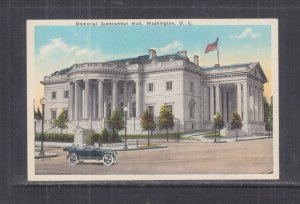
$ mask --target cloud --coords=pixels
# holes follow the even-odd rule
[[[183,48],[183,44],[180,42],[176,40],[177,41],[171,42],[173,43],[167,44],[167,45],[163,47],[158,49],[158,52],[161,53],[168,53],[177,51]]]
[[[259,36],[261,35],[258,33],[253,32],[251,28],[247,28],[245,29],[239,34],[235,35],[231,35],[230,37],[236,39],[249,38],[254,39],[258,37]]]
[[[88,48],[81,48],[77,46],[71,46],[67,44],[60,38],[49,39],[50,42],[40,48],[39,55],[40,58],[45,58],[50,57],[54,55],[61,54],[67,54],[77,56],[77,57],[84,56],[88,57],[89,56],[93,56],[99,54],[99,51],[95,50],[92,50]]]

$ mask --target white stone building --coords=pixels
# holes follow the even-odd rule
[[[42,82],[44,86],[44,96],[47,102],[45,106],[45,119],[46,129],[50,127],[51,121],[57,117],[63,110],[67,111],[70,122],[69,129],[74,129],[75,127],[90,128],[99,131],[104,127],[111,112],[119,108],[128,107],[128,123],[127,128],[130,133],[141,133],[140,118],[143,111],[148,108],[154,113],[154,117],[158,117],[161,105],[165,103],[171,107],[175,120],[174,131],[211,130],[213,126],[213,119],[216,112],[222,112],[226,127],[228,127],[232,111],[237,110],[243,120],[242,134],[247,135],[259,134],[264,132],[263,107],[263,84],[267,82],[266,76],[258,62],[225,66],[217,66],[210,68],[202,68],[199,64],[199,56],[194,56],[194,62],[189,61],[186,51],[181,51],[171,55],[158,56],[154,49],[149,49],[149,54],[133,58],[113,61],[76,64],[68,68],[55,72],[49,76],[45,76]],[[229,134],[230,131],[225,128]]]

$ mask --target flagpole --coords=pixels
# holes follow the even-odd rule
[[[217,38],[217,42],[218,40],[217,45],[217,55],[218,61],[218,65],[220,65],[219,60],[219,40],[218,42],[219,38]]]

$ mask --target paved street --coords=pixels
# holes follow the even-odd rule
[[[67,160],[67,152],[63,152],[62,148],[46,147],[46,152],[58,153],[58,157],[43,159],[35,159],[36,165],[36,174],[83,174],[81,175],[94,174],[104,175],[109,174],[195,174],[240,173],[244,174],[249,173],[267,173],[272,171],[273,162],[272,159],[272,138],[263,139],[226,143],[179,142],[162,143],[169,147],[165,148],[146,150],[118,151],[119,160],[117,164],[110,166],[105,166],[101,163],[90,163],[78,164],[74,166],[70,165]]]

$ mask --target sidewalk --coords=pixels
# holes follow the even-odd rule
[[[214,136],[209,137],[202,135],[192,135],[194,136],[190,136],[187,138],[200,141],[204,143],[209,143],[214,142]],[[238,136],[238,141],[246,141],[251,140],[266,139],[271,138],[273,137],[265,136],[240,136],[239,138]],[[217,142],[228,142],[226,143],[232,142],[236,142],[236,137],[217,137]]]
[[[124,143],[116,143],[102,144],[101,147],[105,149],[110,149],[118,151],[125,151],[136,150],[155,149],[160,148],[164,148],[168,147],[166,145],[162,145],[150,147],[145,147],[145,143],[143,142],[142,142],[137,145],[136,142],[128,141],[127,146],[128,149],[124,150]],[[68,146],[72,146],[73,144],[73,143],[55,142],[44,142],[44,146],[47,147],[59,148],[63,148]],[[41,146],[41,142],[35,142],[35,147],[39,147]],[[41,158],[43,157],[38,157]],[[37,153],[38,155],[38,152]]]

